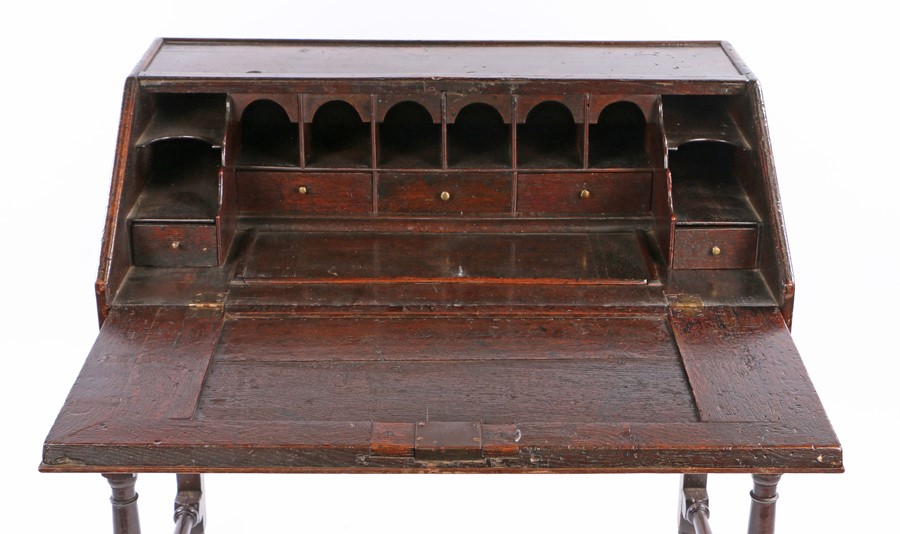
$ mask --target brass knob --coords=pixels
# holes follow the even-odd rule
[[[305,186],[301,186],[296,190],[301,194],[307,194],[308,190],[309,189]]]
[[[583,199],[587,199],[590,198],[591,194],[589,190],[585,189],[582,189],[579,196]]]
[[[180,241],[173,241],[170,246],[171,246],[172,249],[176,249],[180,248]]]
[[[710,250],[710,253],[714,256],[718,256],[721,254],[721,250],[720,247],[716,246],[712,246]]]
[[[446,191],[442,191],[440,194],[440,199],[443,201],[448,201],[450,198],[450,193]]]

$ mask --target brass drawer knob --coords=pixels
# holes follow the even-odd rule
[[[719,246],[712,246],[710,250],[710,253],[714,256],[719,256],[722,252]]]
[[[591,195],[590,191],[586,189],[582,189],[579,195],[581,199],[589,199]]]
[[[172,241],[170,245],[172,249],[174,249],[176,250],[180,248],[180,241]]]
[[[299,188],[298,186],[297,192],[301,194],[307,194],[308,190],[307,186],[300,186]]]
[[[440,199],[443,201],[447,201],[449,200],[451,196],[450,193],[446,191],[442,191],[440,194]]]

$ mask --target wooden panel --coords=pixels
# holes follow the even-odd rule
[[[370,123],[372,120],[372,99],[370,94],[302,94],[302,101],[303,121],[306,123],[311,123],[318,108],[327,103],[334,101],[338,101],[345,102],[353,107],[360,116],[360,120],[364,123]]]
[[[624,318],[574,318],[564,317],[520,318],[500,317],[488,318],[448,317],[438,320],[420,317],[352,318],[333,317],[329,318],[279,316],[262,318],[244,317],[228,319],[216,350],[216,361],[225,362],[405,361],[474,360],[575,360],[606,359],[611,361],[642,360],[671,360],[674,348],[666,323],[658,317]]]
[[[198,224],[178,223],[164,224],[134,222],[132,226],[133,261],[136,266],[185,267],[217,266],[218,262],[216,227],[214,224]]]
[[[372,208],[372,196],[371,173],[314,173],[290,172],[237,171],[238,206],[241,211],[263,214],[282,214],[327,213],[343,214],[350,213],[369,213]],[[305,193],[301,193],[301,188],[305,188]]]
[[[59,439],[79,433],[82,429],[119,420],[132,421],[132,432],[138,424],[152,426],[154,420],[166,418],[182,419],[192,416],[213,350],[222,325],[221,313],[194,313],[186,307],[161,307],[139,306],[113,308],[106,320],[86,362],[66,401],[67,410],[63,410],[49,434]]]
[[[389,352],[385,361],[350,362],[345,361],[293,362],[216,362],[210,367],[197,412],[198,419],[215,421],[235,420],[348,421],[410,422],[427,420],[446,421],[482,421],[486,423],[509,423],[526,420],[584,422],[612,421],[653,422],[696,421],[696,415],[680,362],[673,352],[667,360],[621,358],[578,360],[391,361]]]
[[[746,81],[747,77],[738,71],[719,42],[644,43],[638,42],[570,43],[401,42],[281,41],[276,42],[167,39],[141,75],[216,78],[226,77],[249,78],[262,76],[251,71],[261,71],[268,78],[298,78],[319,80],[323,78],[448,78],[479,79],[490,78],[590,80],[636,80],[669,81],[677,80]]]
[[[517,211],[525,213],[551,213],[641,215],[649,211],[652,182],[652,172],[617,172],[610,173],[520,173],[518,177],[517,204]]]
[[[571,112],[576,124],[582,124],[584,120],[585,95],[581,94],[550,94],[548,95],[521,95],[517,97],[517,122],[521,124],[525,123],[528,115],[533,108],[545,102],[557,102],[563,105]]]
[[[758,227],[694,227],[676,226],[674,235],[673,256],[673,269],[751,269],[756,267],[756,256],[758,237]],[[719,251],[715,255],[715,246]]]
[[[475,103],[480,103],[489,105],[498,111],[502,118],[504,123],[511,124],[513,116],[512,96],[510,94],[498,93],[494,94],[490,93],[480,93],[464,94],[452,93],[447,95],[447,122],[450,124],[454,123],[459,112],[468,105]]]
[[[378,183],[378,199],[379,213],[425,213],[448,214],[498,213],[512,211],[512,173],[483,173],[473,174],[451,173],[380,173]],[[441,194],[446,192],[448,196],[445,201]]]
[[[786,326],[777,308],[722,308],[705,308],[701,314],[673,314],[672,326],[677,344],[682,356],[702,421],[725,422],[760,421],[805,421],[808,425],[814,418],[820,418],[827,427],[827,419]]]
[[[403,281],[483,282],[503,280],[508,282],[531,283],[537,281],[560,284],[626,283],[645,284],[648,277],[639,242],[631,232],[597,234],[594,240],[587,234],[376,234],[267,232],[259,235],[243,278],[249,282],[274,282],[289,283],[319,281],[345,283],[364,280],[391,283]],[[601,258],[594,252],[596,246],[602,246],[605,253]]]

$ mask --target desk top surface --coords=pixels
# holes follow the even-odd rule
[[[436,42],[203,40],[163,39],[146,61],[137,68],[140,77],[189,78],[281,78],[296,79],[319,78],[384,79],[416,78],[679,81],[748,81],[749,72],[726,42],[554,42],[550,43],[508,42]]]

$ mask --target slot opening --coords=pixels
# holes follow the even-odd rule
[[[299,163],[299,132],[297,123],[291,121],[286,111],[277,103],[271,100],[264,99],[255,101],[246,107],[241,118],[241,148],[239,162],[244,165],[298,166]]]
[[[650,166],[646,151],[646,120],[640,108],[632,102],[620,101],[606,106],[600,114],[597,123],[589,125],[589,148],[590,166],[597,168],[614,168],[645,167]]]
[[[388,110],[383,122],[379,126],[379,165],[389,168],[439,168],[441,159],[441,125],[433,122],[431,114],[419,102],[405,101],[397,104]]]
[[[467,168],[494,168],[511,166],[511,126],[505,123],[499,111],[489,104],[481,103],[472,103],[461,109],[457,115],[455,122],[447,125],[448,145],[448,163],[450,167]]]
[[[518,166],[528,168],[582,168],[582,163],[578,146],[578,127],[571,112],[564,104],[554,101],[546,101],[535,106],[527,115],[524,123],[518,126]]]
[[[371,132],[370,123],[364,122],[355,108],[345,101],[334,100],[321,105],[315,113],[308,130],[306,161],[308,167],[368,167],[371,163]]]

